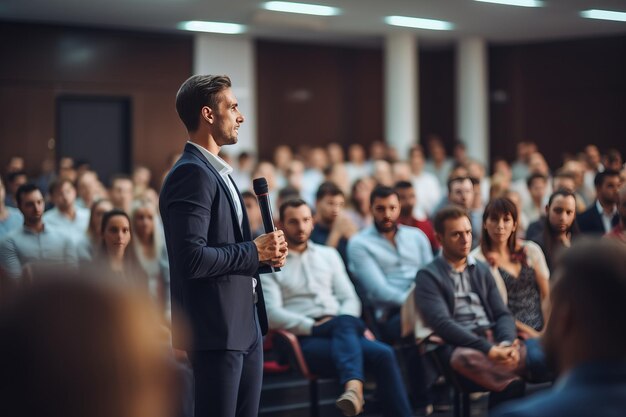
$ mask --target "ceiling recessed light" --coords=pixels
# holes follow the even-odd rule
[[[605,10],[595,9],[591,9],[580,12],[580,15],[585,18],[589,18],[596,19],[626,22],[626,12],[621,12]]]
[[[266,10],[291,13],[325,16],[332,16],[340,14],[341,10],[339,8],[321,5],[302,3],[279,1],[271,1],[263,3],[263,6]]]
[[[384,20],[389,25],[413,28],[433,30],[454,30],[454,25],[450,22],[432,19],[418,18],[414,17],[398,16],[387,16]]]
[[[505,5],[517,6],[526,7],[542,7],[544,4],[544,2],[540,0],[474,0],[477,1]]]
[[[227,34],[239,34],[245,32],[246,28],[245,25],[238,24],[232,23],[221,22],[201,21],[187,21],[181,22],[177,28],[189,31],[204,32]]]

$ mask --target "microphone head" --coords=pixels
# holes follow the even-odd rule
[[[268,185],[267,181],[265,177],[260,177],[253,180],[253,187],[254,191],[257,196],[268,194],[269,188],[268,190]]]

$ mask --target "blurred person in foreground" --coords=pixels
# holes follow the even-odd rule
[[[4,341],[0,346],[0,414],[4,417],[176,417],[178,391],[181,385],[171,359],[169,341],[158,314],[144,295],[110,283],[105,277],[73,276],[67,272],[45,275],[32,286],[21,289],[0,312],[0,332]]]
[[[555,387],[549,391],[537,394],[529,399],[505,405],[493,412],[491,417],[552,417],[623,416],[626,408],[626,325],[618,318],[623,317],[623,305],[626,298],[626,247],[614,241],[594,239],[578,242],[559,259],[558,266],[553,274],[551,295],[552,309],[550,319],[542,341],[548,362],[556,368],[560,375]]]
[[[283,267],[287,254],[287,245],[282,231],[264,234],[252,240],[250,226],[240,192],[230,176],[233,168],[218,156],[223,146],[237,144],[238,131],[244,120],[227,76],[197,75],[189,78],[181,86],[176,97],[176,109],[190,136],[181,157],[172,168],[164,182],[159,201],[169,259],[172,303],[177,303],[180,311],[173,307],[172,328],[174,348],[186,350],[192,365],[195,382],[195,417],[254,417],[258,416],[263,366],[262,337],[267,331],[267,319],[260,276],[261,266]],[[190,320],[193,339],[189,344],[182,337],[184,315]]]

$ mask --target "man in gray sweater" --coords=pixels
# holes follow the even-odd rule
[[[472,242],[472,226],[466,210],[455,206],[449,206],[440,210],[435,217],[434,224],[436,236],[442,247],[442,254],[417,273],[415,293],[416,305],[424,321],[446,344],[440,351],[441,360],[448,364],[453,350],[457,347],[473,348],[484,353],[490,361],[503,365],[512,370],[516,368],[520,360],[519,345],[517,340],[514,319],[502,300],[488,266],[469,256]],[[508,388],[491,398],[490,405],[494,405],[502,400],[523,394],[523,390],[513,393]],[[468,388],[480,389],[467,381]],[[517,384],[512,389],[521,389]]]

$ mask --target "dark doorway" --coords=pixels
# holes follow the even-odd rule
[[[118,173],[129,173],[131,157],[130,122],[130,98],[122,97],[78,96],[59,96],[57,100],[57,158],[64,157],[72,157],[76,161],[87,161],[98,174],[103,182],[107,185],[111,175]]]

